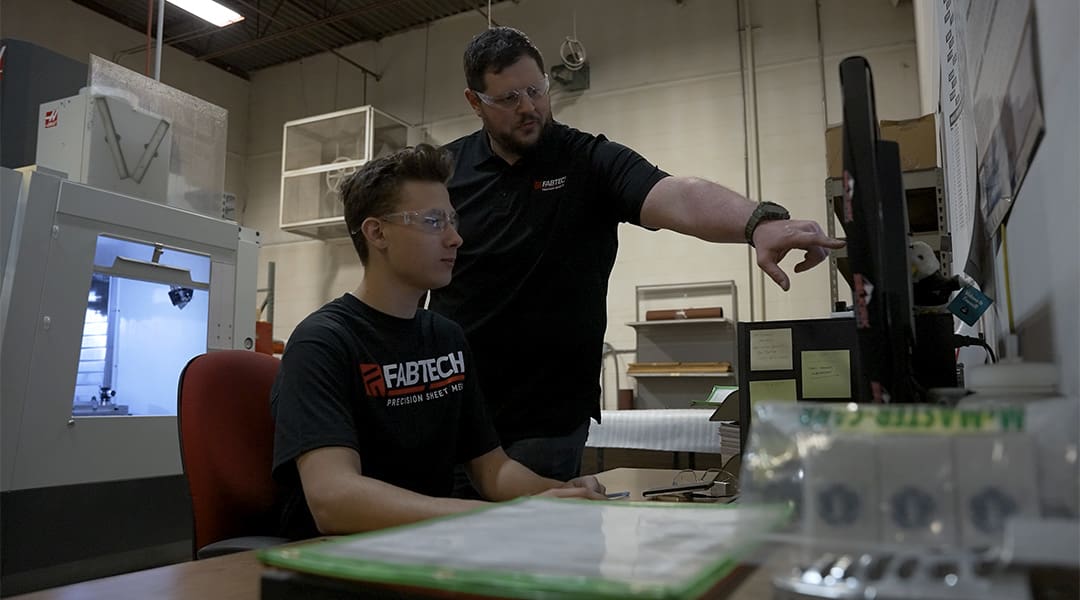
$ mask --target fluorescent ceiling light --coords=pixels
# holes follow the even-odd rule
[[[245,17],[213,0],[166,0],[171,4],[184,10],[219,27],[223,27],[244,20]]]

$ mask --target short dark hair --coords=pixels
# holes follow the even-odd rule
[[[488,29],[474,37],[467,47],[464,54],[464,69],[467,86],[474,91],[485,92],[484,75],[489,71],[496,74],[515,63],[523,56],[529,56],[535,61],[541,72],[545,72],[544,62],[541,53],[523,32],[511,27],[502,26]]]
[[[400,191],[404,183],[411,181],[446,183],[452,174],[453,160],[449,151],[426,144],[421,144],[406,148],[384,157],[375,159],[365,164],[346,180],[341,189],[341,198],[344,205],[345,221],[354,246],[362,264],[366,265],[369,254],[367,244],[361,226],[365,219],[384,215],[393,211],[400,200]]]

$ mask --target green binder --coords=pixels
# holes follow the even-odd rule
[[[401,527],[306,544],[262,550],[257,554],[262,563],[290,571],[347,581],[397,585],[479,595],[515,598],[695,598],[718,584],[765,535],[785,521],[789,513],[787,507],[653,503],[597,502],[534,497],[496,504],[475,511]]]

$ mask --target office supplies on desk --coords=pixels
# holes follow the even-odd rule
[[[258,556],[266,564],[298,573],[301,578],[314,576],[355,585],[393,585],[430,590],[507,597],[537,597],[556,594],[594,598],[695,598],[720,582],[763,535],[782,523],[788,513],[786,507],[768,506],[744,507],[686,504],[677,505],[526,498],[459,515],[386,530],[303,545],[261,551]],[[274,582],[279,573],[264,577],[264,599]]]
[[[706,492],[712,489],[713,485],[713,481],[697,481],[695,482],[669,486],[665,486],[643,490],[642,496],[648,498],[665,495],[690,494],[694,492]]]
[[[724,386],[714,385],[704,400],[693,400],[690,407],[705,408],[710,408],[714,409],[726,402],[731,395],[738,392],[738,386]]]
[[[647,499],[696,501],[694,500],[715,501],[724,497],[730,501],[737,495],[737,476],[721,468],[711,468],[702,472],[700,476],[692,469],[685,469],[674,475],[671,486],[663,486],[642,490],[642,496]]]
[[[934,554],[888,550],[804,553],[803,557],[791,559],[791,567],[774,576],[774,600],[809,600],[817,598],[833,600],[859,600],[872,597],[881,600],[909,600],[921,599],[948,600],[1026,600],[1032,597],[1027,579],[1020,573],[1002,570],[978,556],[956,551]]]
[[[743,502],[792,502],[795,524],[780,536],[797,553],[790,571],[776,571],[777,598],[864,598],[863,591],[873,588],[877,598],[1026,598],[1013,590],[1026,590],[1026,577],[1045,567],[1076,567],[1077,560],[1054,562],[1064,552],[1044,552],[1040,546],[1068,548],[1080,537],[1080,522],[1075,501],[1078,404],[1072,399],[1018,402],[983,402],[955,408],[929,406],[804,403],[757,404],[741,480]],[[876,570],[851,561],[875,561],[882,557],[892,565]]]

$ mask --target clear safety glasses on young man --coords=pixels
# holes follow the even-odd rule
[[[386,214],[379,217],[382,221],[402,224],[431,233],[439,233],[444,231],[449,227],[457,229],[459,219],[457,213],[452,211],[448,212],[437,208],[421,212],[417,211],[406,211]]]

